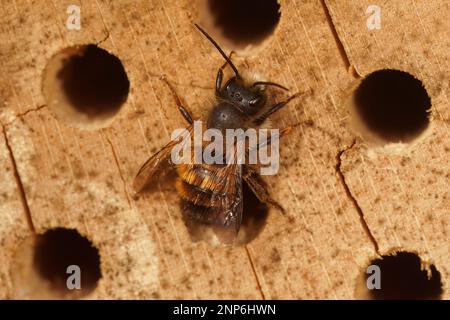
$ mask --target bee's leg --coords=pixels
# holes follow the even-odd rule
[[[259,174],[252,168],[248,166],[244,166],[244,171],[243,178],[244,180],[260,202],[265,203],[279,210],[282,214],[286,214],[284,208],[277,202],[271,198],[264,182]]]
[[[271,107],[270,108],[270,109],[260,116],[255,119],[254,122],[256,125],[260,125],[270,116],[274,113],[282,108],[287,105],[287,103],[298,96],[299,96],[299,93],[297,93],[278,103],[277,103]]]
[[[175,89],[165,77],[166,76],[161,77],[161,78],[167,85],[171,91],[178,109],[186,121],[191,125],[193,124],[193,119],[192,114],[186,107],[182,105],[181,101]]]
[[[274,135],[276,136],[271,136],[267,137],[267,140],[261,143],[258,143],[255,147],[251,148],[251,150],[255,149],[258,150],[263,147],[270,145],[274,140],[279,139],[284,136],[291,132],[294,127],[299,125],[302,123],[298,123],[287,127],[281,130],[280,130],[279,134]]]
[[[227,66],[228,62],[226,61],[219,69],[217,73],[216,80],[215,89],[217,97],[218,96],[220,96],[221,86],[222,88],[223,72],[224,68]],[[229,59],[231,60],[231,58],[234,52],[232,50],[229,55]]]

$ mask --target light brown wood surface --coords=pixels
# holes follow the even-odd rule
[[[291,92],[310,92],[273,117],[273,122],[282,127],[304,122],[281,142],[281,168],[278,174],[266,179],[272,195],[286,210],[286,216],[272,209],[260,222],[261,226],[240,245],[224,247],[205,241],[193,241],[182,219],[173,186],[161,181],[156,191],[134,199],[131,184],[142,162],[169,141],[172,130],[185,126],[168,88],[160,78],[164,74],[196,116],[204,115],[213,102],[215,73],[224,60],[195,29],[192,22],[204,22],[203,2],[183,1],[1,1],[0,13],[0,120],[4,133],[0,138],[0,256],[0,298],[59,297],[26,280],[37,277],[27,259],[17,258],[33,248],[28,242],[34,232],[40,234],[51,228],[61,227],[76,229],[99,249],[102,276],[96,289],[85,298],[170,299],[345,299],[362,298],[356,291],[371,259],[400,250],[418,253],[425,264],[434,264],[442,277],[443,298],[448,300],[450,287],[449,210],[449,54],[449,4],[445,1],[392,1],[382,3],[382,30],[370,31],[365,26],[367,1],[281,1],[281,20],[262,46],[232,57],[240,69],[258,73],[290,88]],[[120,59],[131,83],[128,98],[110,124],[103,128],[88,130],[70,125],[56,117],[42,91],[43,77],[48,61],[62,49],[82,44],[97,44]],[[432,100],[431,125],[420,139],[395,152],[366,140],[351,127],[350,114],[345,102],[359,79],[348,69],[351,65],[361,77],[379,69],[392,68],[404,70],[422,80]],[[68,4],[81,5],[82,30],[68,30],[65,26]],[[36,231],[30,230],[29,215]]]

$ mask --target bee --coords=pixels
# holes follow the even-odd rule
[[[197,163],[173,164],[171,160],[171,151],[179,141],[172,140],[147,160],[138,171],[133,183],[134,190],[138,193],[146,187],[168,168],[174,168],[177,174],[176,188],[181,199],[183,216],[196,223],[210,225],[219,240],[225,244],[230,244],[235,240],[241,226],[243,211],[243,180],[260,202],[275,207],[284,212],[283,208],[271,198],[264,182],[254,166],[236,163],[214,164]],[[271,106],[267,106],[267,96],[264,89],[268,86],[273,86],[285,90],[289,90],[282,85],[268,81],[257,81],[249,84],[241,76],[237,68],[223,50],[209,34],[195,23],[196,28],[209,40],[226,61],[218,70],[215,83],[215,95],[217,102],[212,108],[206,120],[206,127],[222,130],[235,129],[260,128],[270,116],[288,104],[297,94],[292,95],[286,99]],[[194,116],[182,103],[171,84],[163,78],[172,92],[179,111],[188,124],[189,133],[193,131]],[[228,65],[232,68],[234,74],[223,86],[224,68]],[[280,130],[278,138],[290,132],[293,126]],[[266,144],[270,144],[274,137],[268,137]]]

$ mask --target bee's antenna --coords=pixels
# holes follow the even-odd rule
[[[199,30],[215,47],[227,62],[231,67],[236,75],[237,79],[241,79],[241,77],[237,69],[230,59],[227,56],[221,48],[216,42],[206,31],[201,28],[198,24],[194,23],[194,24]]]

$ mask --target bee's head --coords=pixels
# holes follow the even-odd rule
[[[254,87],[247,87],[244,85],[242,80],[236,77],[232,77],[227,82],[223,88],[220,93],[220,98],[224,100],[238,109],[238,110],[246,115],[253,115],[257,113],[265,105],[267,98],[263,91],[259,90]]]
[[[226,63],[219,71],[216,81],[216,95],[219,101],[210,114],[206,125],[210,128],[216,128],[221,130],[230,129],[243,128],[246,124],[248,120],[253,120],[253,124],[258,124],[258,115],[262,110],[267,102],[267,97],[262,88],[267,85],[272,85],[286,90],[288,89],[276,83],[268,81],[257,81],[250,85],[246,84],[240,75],[236,67],[231,60],[209,34],[196,24],[195,25],[198,29],[214,46],[226,61]],[[236,75],[229,79],[223,87],[221,87],[222,76],[223,74],[222,69],[228,64],[233,70]]]
[[[235,76],[229,79],[223,88],[219,89],[221,91],[216,93],[221,100],[233,106],[246,115],[253,115],[265,105],[267,99],[263,92],[256,86],[246,86],[236,67],[210,35],[199,26],[195,24],[198,30],[211,42],[226,61],[229,66],[233,69]]]

